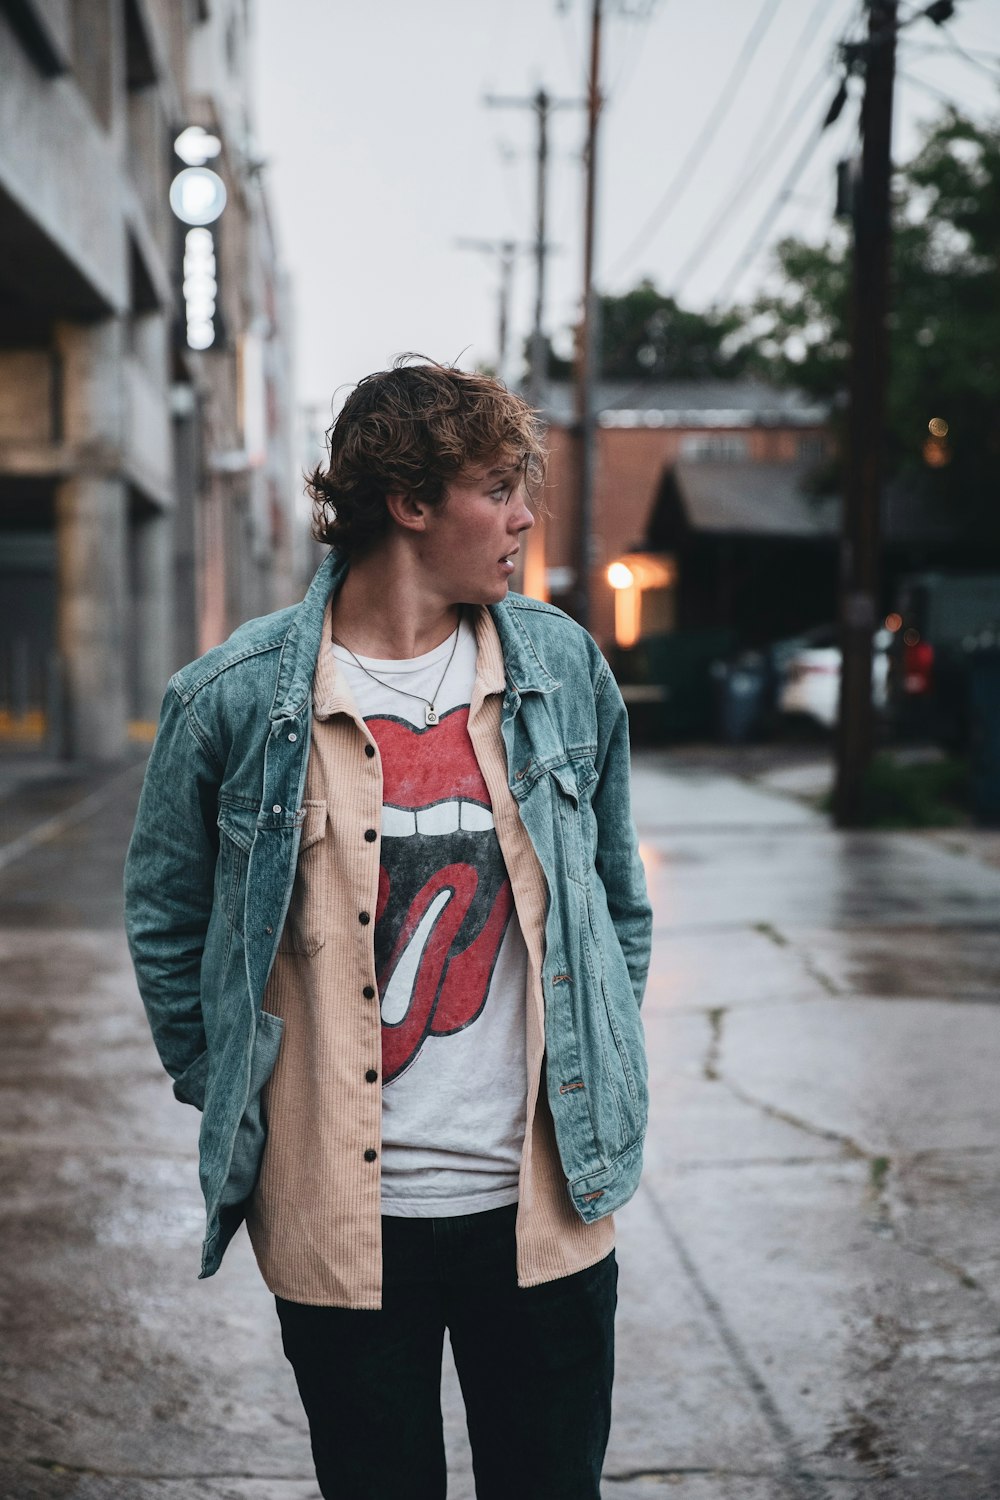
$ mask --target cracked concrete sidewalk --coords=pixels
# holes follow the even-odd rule
[[[994,1500],[999,1493],[1000,1247],[997,1224],[1000,871],[934,839],[903,834],[839,834],[802,802],[666,753],[636,757],[636,807],[656,917],[653,970],[645,1010],[651,1064],[652,1120],[644,1184],[619,1219],[621,1294],[615,1419],[605,1472],[605,1500],[854,1500]],[[241,1235],[217,1279],[196,1282],[201,1213],[194,1164],[197,1116],[175,1104],[150,1046],[120,935],[118,877],[138,781],[134,768],[100,784],[45,780],[15,786],[1,809],[0,846],[0,956],[6,980],[0,1014],[0,1247],[0,1500],[316,1500],[304,1427],[269,1300]],[[473,1500],[460,1399],[451,1369],[444,1384],[452,1500]]]

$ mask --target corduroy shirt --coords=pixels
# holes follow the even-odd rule
[[[381,1024],[374,955],[374,924],[379,878],[382,775],[379,753],[329,647],[331,607],[328,603],[314,680],[312,738],[306,776],[304,824],[289,912],[267,988],[264,1007],[285,1021],[281,1049],[264,1093],[267,1136],[259,1179],[247,1215],[249,1233],[264,1279],[273,1293],[299,1303],[369,1309],[381,1306]],[[614,1245],[612,1217],[585,1224],[570,1204],[544,1088],[544,1001],[541,981],[548,893],[546,878],[510,793],[499,719],[506,678],[500,640],[488,610],[476,611],[477,676],[469,713],[470,738],[491,798],[495,825],[528,953],[526,1126],[520,1169],[516,1232],[518,1283],[527,1287],[574,1273],[602,1259]]]

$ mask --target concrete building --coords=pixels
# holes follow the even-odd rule
[[[253,139],[249,92],[250,19],[245,0],[0,0],[0,733],[40,738],[74,756],[108,760],[123,753],[129,732],[147,732],[171,669],[221,638],[241,619],[294,598],[290,520],[294,489],[287,286],[282,278]]]

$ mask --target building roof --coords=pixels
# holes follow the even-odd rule
[[[595,386],[595,410],[601,427],[660,427],[735,428],[825,425],[829,412],[798,391],[777,389],[755,379],[644,383],[600,382]],[[570,383],[550,382],[544,389],[542,406],[550,422],[561,427],[574,421],[574,388]]]
[[[691,528],[697,531],[796,537],[828,537],[836,534],[839,524],[840,501],[833,497],[816,498],[806,493],[803,486],[810,466],[801,464],[680,462],[673,469],[678,494]]]
[[[807,464],[677,462],[665,477],[667,486],[674,489],[691,529],[703,533],[828,540],[837,537],[841,522],[841,500],[839,496],[818,497],[808,492],[807,481],[814,468]],[[882,534],[885,542],[950,542],[957,536],[954,520],[941,513],[924,487],[898,478],[887,485],[882,498]]]

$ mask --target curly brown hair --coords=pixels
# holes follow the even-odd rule
[[[402,354],[388,370],[368,375],[356,385],[327,434],[328,462],[307,475],[307,491],[314,503],[313,536],[345,553],[363,553],[387,531],[390,520],[384,497],[392,492],[406,492],[431,505],[441,502],[448,484],[484,462],[506,461],[520,468],[529,497],[535,499],[545,479],[545,459],[540,425],[532,408],[495,378]]]

